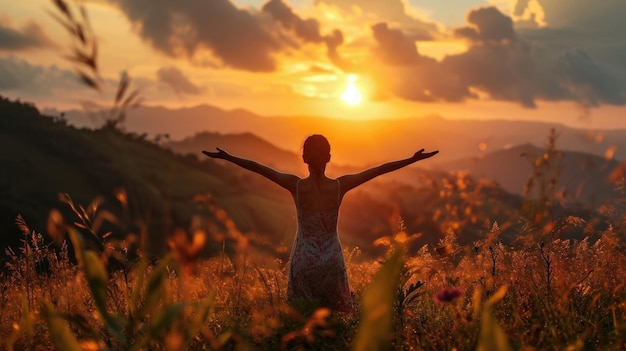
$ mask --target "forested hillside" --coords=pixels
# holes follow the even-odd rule
[[[115,214],[129,218],[123,229],[130,230],[140,221],[148,222],[151,247],[158,252],[163,246],[163,238],[177,226],[187,226],[197,207],[192,200],[197,194],[210,194],[217,204],[227,210],[241,230],[253,230],[269,233],[284,225],[274,221],[274,213],[287,211],[289,207],[281,193],[271,191],[267,185],[254,177],[239,182],[240,175],[210,160],[200,161],[193,157],[183,157],[133,134],[125,134],[110,126],[95,130],[79,129],[69,126],[62,120],[40,115],[34,106],[1,98],[0,103],[0,161],[3,165],[0,170],[0,228],[3,244],[16,244],[21,237],[14,221],[21,214],[31,228],[44,233],[48,212],[53,208],[59,208],[71,223],[75,218],[67,205],[59,201],[59,193],[68,193],[76,203],[87,207],[94,199],[102,197],[106,208]],[[127,214],[115,196],[121,191],[127,193],[128,205]],[[249,211],[253,205],[255,212]]]

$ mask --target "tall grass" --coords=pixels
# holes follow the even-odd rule
[[[184,350],[241,350],[292,349],[356,350],[405,349],[436,350],[543,349],[547,350],[622,349],[626,346],[626,289],[622,278],[626,272],[622,219],[601,233],[594,233],[598,240],[563,239],[537,226],[523,245],[509,246],[500,241],[500,227],[495,223],[483,233],[485,237],[471,246],[460,246],[451,232],[437,246],[425,246],[416,252],[409,253],[411,237],[402,231],[378,242],[389,249],[379,260],[365,260],[357,249],[345,251],[350,282],[358,305],[352,313],[336,313],[306,301],[285,302],[286,263],[254,250],[235,229],[227,213],[212,205],[213,216],[194,220],[194,228],[172,233],[169,253],[158,259],[150,259],[143,254],[140,245],[134,257],[122,240],[99,234],[93,227],[99,212],[97,205],[88,211],[66,199],[80,220],[73,224],[52,211],[50,227],[57,241],[45,240],[43,235],[32,232],[20,217],[17,222],[24,234],[22,246],[16,249],[7,248],[7,263],[0,280],[1,296],[0,336],[6,350],[57,349],[137,350],[144,349]],[[213,238],[236,243],[234,254],[220,253],[207,256],[203,246]],[[573,217],[561,220],[559,225],[585,226],[581,219]],[[102,245],[87,246],[89,236],[100,238]],[[214,235],[217,229],[228,237]]]

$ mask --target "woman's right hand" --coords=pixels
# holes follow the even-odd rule
[[[218,147],[216,148],[217,152],[212,152],[204,150],[201,152],[208,156],[212,158],[225,159],[226,159],[231,155],[222,149]]]

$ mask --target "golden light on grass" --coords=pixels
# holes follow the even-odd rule
[[[341,95],[341,99],[348,105],[357,105],[362,102],[363,98],[361,93],[355,84],[358,77],[352,74],[348,78],[348,83],[345,89]]]

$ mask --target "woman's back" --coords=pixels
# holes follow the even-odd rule
[[[316,179],[311,177],[298,180],[296,192],[296,206],[298,210],[313,212],[331,212],[336,211],[339,207],[341,199],[340,192],[340,185],[338,180],[323,177],[320,179]]]

